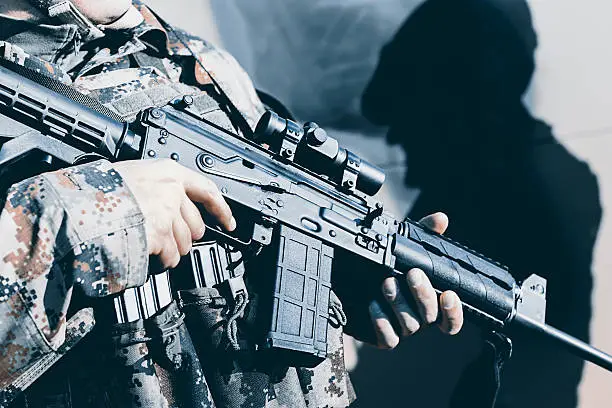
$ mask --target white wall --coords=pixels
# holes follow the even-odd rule
[[[604,211],[594,258],[595,290],[593,296],[594,313],[591,328],[591,343],[612,353],[612,309],[610,302],[612,291],[612,218],[609,213],[612,205],[612,3],[608,0],[529,0],[539,40],[537,55],[537,70],[532,86],[532,110],[554,126],[555,133],[574,154],[588,162],[598,177],[602,204]],[[612,374],[589,364],[586,368],[580,390],[580,408],[612,407]]]

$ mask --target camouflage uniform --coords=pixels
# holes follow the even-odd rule
[[[162,392],[158,395],[141,394],[130,403],[141,406],[181,406],[173,392],[185,382],[200,388],[193,396],[192,406],[243,407],[251,406],[336,407],[348,406],[353,398],[352,388],[345,369],[340,327],[329,328],[329,358],[315,368],[279,367],[266,371],[248,352],[230,352],[224,347],[220,322],[228,317],[227,301],[215,288],[182,291],[179,306],[175,302],[155,318],[120,327],[94,321],[93,300],[143,284],[147,278],[148,260],[143,216],[126,184],[108,161],[99,161],[41,175],[11,186],[0,217],[0,339],[0,389],[31,371],[42,371],[63,358],[28,390],[27,406],[124,406],[125,400],[114,398],[121,387],[129,392],[153,384]],[[178,30],[171,30],[145,6],[135,1],[134,6],[143,15],[143,22],[131,29],[108,31],[103,39],[82,43],[77,29],[70,25],[35,25],[0,16],[0,56],[65,82],[96,99],[129,121],[144,107],[160,106],[186,94],[193,95],[203,117],[242,134],[253,129],[264,109],[247,75],[230,55],[208,43]],[[164,363],[149,357],[156,352],[148,349],[148,339],[167,328],[173,329],[186,348],[193,336],[201,363],[193,364],[187,381],[178,381],[165,371]],[[122,374],[111,365],[119,359],[134,370]],[[116,355],[109,360],[108,345]],[[93,329],[92,334],[77,342]]]

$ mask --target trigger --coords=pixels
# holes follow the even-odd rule
[[[231,235],[223,231],[218,227],[207,227],[203,240],[211,240],[216,241],[222,244],[226,244],[236,249],[241,251],[249,249],[253,240],[243,241],[238,238]]]

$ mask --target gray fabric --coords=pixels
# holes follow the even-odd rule
[[[62,25],[34,24],[25,21],[10,18],[0,15],[0,37],[3,41],[20,46],[28,53],[36,56],[46,61],[58,64],[63,69],[67,71],[67,66],[74,57],[74,45],[77,40],[77,31],[74,26],[66,24]]]
[[[380,49],[391,37],[406,17],[423,0],[317,0],[305,2],[298,0],[262,0],[255,2],[228,0],[221,2],[211,2],[223,43],[252,76],[256,85],[280,99],[300,118],[313,118],[322,123],[332,123],[350,117],[353,127],[360,120],[359,101],[361,94],[377,63]]]
[[[141,111],[143,106],[152,107],[157,107],[162,106],[180,96],[190,94],[194,92],[193,87],[178,83],[172,83],[174,84],[162,85],[154,88],[150,88],[137,92],[130,93],[123,98],[113,101],[109,106],[120,115],[129,120],[134,118],[137,113]]]
[[[48,9],[52,2],[52,0],[30,0],[30,3],[42,11],[46,13]]]

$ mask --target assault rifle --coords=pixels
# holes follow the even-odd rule
[[[546,280],[534,274],[518,283],[505,267],[410,220],[400,221],[384,210],[384,205],[372,198],[384,183],[385,175],[381,170],[347,150],[314,123],[307,123],[302,127],[271,112],[263,114],[252,139],[243,138],[203,119],[193,107],[193,96],[186,96],[163,107],[144,110],[133,123],[125,123],[114,113],[95,101],[58,82],[5,62],[0,69],[0,123],[3,138],[7,139],[0,152],[0,175],[3,180],[32,167],[32,163],[44,163],[51,169],[98,158],[112,160],[170,158],[191,169],[204,174],[217,184],[233,209],[241,231],[229,234],[210,227],[207,239],[194,245],[190,256],[184,258],[182,265],[191,269],[190,282],[178,282],[176,286],[225,286],[236,300],[247,295],[243,275],[249,275],[249,259],[257,259],[259,348],[263,351],[276,351],[304,364],[313,364],[325,357],[331,286],[340,291],[347,283],[334,278],[343,267],[336,259],[343,258],[361,266],[342,275],[379,274],[378,282],[387,276],[402,275],[415,266],[424,270],[437,291],[453,290],[459,295],[468,316],[487,329],[508,333],[515,327],[526,327],[567,348],[576,355],[612,372],[612,357],[545,323]],[[113,300],[119,322],[149,317],[171,301],[175,277],[167,272],[152,277],[144,287],[131,289]],[[360,315],[348,315],[349,322],[368,318]]]

